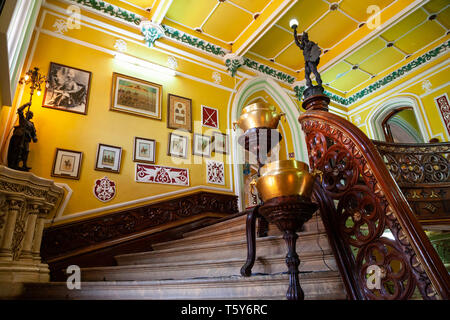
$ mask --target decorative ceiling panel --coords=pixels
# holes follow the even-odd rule
[[[338,11],[333,11],[328,13],[325,17],[313,26],[308,32],[310,39],[317,43],[323,49],[331,48],[335,44],[340,41],[346,36],[357,28],[358,24],[354,21],[345,15]]]
[[[423,6],[425,10],[426,10],[430,13],[436,13],[443,9],[444,8],[449,6],[449,1],[447,0],[431,0]]]
[[[366,59],[375,54],[386,47],[386,42],[381,39],[382,38],[377,37],[359,49],[358,49],[344,60],[349,61],[353,66],[362,62]]]
[[[427,21],[420,26],[420,27],[413,30],[407,34],[399,40],[395,42],[395,46],[399,48],[405,52],[411,54],[422,48],[431,42],[435,40],[444,35],[445,35],[446,31],[443,27],[434,21]]]
[[[127,0],[126,2],[130,3],[144,9],[151,8],[152,8],[156,0]]]
[[[272,1],[270,0],[229,0],[226,2],[229,2],[237,5],[253,13],[259,13]]]
[[[178,23],[194,29],[201,27],[203,22],[208,16],[218,3],[218,0],[174,0],[171,5],[166,15],[166,17],[177,22]]]
[[[342,92],[346,92],[350,90],[354,87],[367,80],[370,79],[371,76],[366,73],[362,71],[357,69],[355,70],[351,69],[351,70],[341,77],[332,82],[331,85],[332,87],[341,91]]]
[[[245,28],[254,20],[252,15],[247,12],[232,5],[227,2],[224,2],[219,5],[209,18],[202,28],[204,32],[223,41],[228,42],[234,41]]]
[[[382,37],[388,41],[393,41],[399,38],[405,34],[418,26],[418,25],[426,20],[428,16],[423,9],[418,9],[386,31],[382,33]]]
[[[381,10],[395,1],[393,0],[379,0],[375,1],[363,0],[344,0],[338,4],[340,9],[352,17],[360,22],[366,21],[368,19],[369,13],[367,13],[367,10],[370,5],[377,5]],[[369,14],[373,14],[372,10]]]
[[[255,45],[250,51],[269,59],[275,57],[287,46],[293,43],[293,37],[292,33],[288,33],[283,29],[278,27],[274,27],[269,30]]]
[[[297,47],[295,43],[292,43],[286,50],[275,59],[275,62],[279,63],[293,70],[300,70],[304,68],[304,61],[303,54],[299,47]]]
[[[392,47],[384,49],[377,54],[371,57],[358,66],[363,70],[367,71],[373,75],[376,75],[383,71],[387,68],[404,59],[405,55],[400,52],[396,49]]]
[[[321,74],[322,79],[323,83],[328,85],[333,81],[344,75],[344,74],[350,70],[352,66],[345,62],[346,61],[342,61],[336,64],[325,72]]]

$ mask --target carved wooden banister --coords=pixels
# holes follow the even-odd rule
[[[388,169],[404,194],[411,206],[417,217],[422,224],[450,224],[450,142],[434,143],[410,144],[390,143],[378,141],[373,141],[386,164]]]
[[[345,119],[325,111],[312,110],[306,112],[298,118],[305,133],[311,168],[323,171],[322,183],[318,183],[314,196],[320,207],[321,214],[348,294],[351,299],[405,299],[420,296],[424,299],[450,299],[450,278],[442,262],[421,227],[406,199],[387,169],[377,149],[364,133]],[[366,280],[372,268],[379,273],[380,284]]]

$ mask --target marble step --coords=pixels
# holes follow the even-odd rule
[[[173,240],[167,242],[163,242],[152,245],[153,250],[160,250],[195,244],[205,244],[212,241],[231,241],[246,240],[245,220],[241,223],[236,225],[234,224],[226,224],[221,227],[215,226],[216,228],[210,230],[210,232],[203,232],[199,233],[191,232],[184,234],[182,239]],[[324,227],[319,216],[319,218],[313,218],[304,225],[304,232],[311,232],[317,230],[324,232]],[[273,236],[279,236],[282,234],[275,225],[269,225],[268,235]]]
[[[237,230],[239,228],[245,231],[246,227],[246,219],[247,215],[243,215],[235,218],[230,219],[196,230],[185,233],[183,235],[184,238],[203,235],[205,236],[220,233],[229,229]],[[310,220],[305,223],[303,230],[306,231],[321,230],[325,230],[322,222],[320,216],[314,215]],[[280,235],[281,233],[275,225],[269,223],[269,235]]]
[[[158,263],[142,265],[129,265],[106,267],[93,267],[81,269],[81,277],[82,281],[127,281],[136,280],[140,281],[153,280],[177,280],[187,278],[214,277],[240,275],[240,269],[245,264],[245,259],[228,259],[226,260],[214,260],[192,261],[164,263]],[[324,252],[310,252],[300,255],[300,264],[299,268],[300,272],[321,271],[338,271],[332,251],[328,250]],[[252,269],[252,274],[272,274],[286,272],[288,269],[285,262],[285,255],[267,258],[257,257],[255,264]]]
[[[246,259],[247,255],[247,240],[243,240],[227,242],[217,240],[204,244],[195,244],[187,246],[182,246],[161,250],[152,251],[119,255],[115,257],[118,265],[146,264],[193,261],[237,259]],[[330,246],[326,234],[313,231],[299,233],[299,237],[297,241],[297,253],[300,255],[306,252],[320,252],[323,250],[329,250]],[[267,236],[269,237],[257,238],[256,243],[256,257],[267,259],[271,257],[285,255],[287,251],[283,236]]]
[[[257,275],[250,277],[233,276],[198,279],[144,281],[118,281],[82,282],[80,290],[69,290],[65,282],[35,283],[25,283],[18,299],[57,300],[124,300],[131,299],[135,300],[154,299],[174,300],[178,299],[193,300],[219,299],[224,300],[247,300],[267,300],[271,299],[278,300],[284,299],[289,283],[287,274],[278,274],[274,275]],[[340,276],[338,272],[326,271],[322,272],[300,273],[299,277],[302,288],[305,293],[305,300],[318,300],[322,299],[335,300],[346,298],[345,289]]]

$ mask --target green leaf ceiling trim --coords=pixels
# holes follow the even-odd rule
[[[192,36],[176,29],[165,25],[160,25],[164,30],[166,36],[177,41],[182,42],[199,49],[213,54],[219,56],[224,57],[227,52],[222,48],[218,46],[212,44],[208,42]]]
[[[138,25],[142,22],[142,17],[134,13],[127,11],[109,3],[104,1],[92,0],[69,0],[69,1],[86,6],[112,16],[126,21]]]

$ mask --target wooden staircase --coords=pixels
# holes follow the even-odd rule
[[[201,299],[284,299],[289,281],[285,262],[286,248],[282,236],[275,226],[270,225],[267,237],[257,238],[256,249],[256,260],[251,277],[241,277],[240,269],[247,259],[247,244],[245,234],[245,214],[228,220],[186,233],[180,239],[153,245],[153,251],[127,254],[115,256],[118,266],[81,268],[81,289],[69,290],[65,282],[36,283],[27,283],[23,285],[19,298],[24,299]],[[301,262],[300,267],[300,280],[306,299],[346,299],[346,293],[320,217],[314,216],[299,234],[297,249]]]

